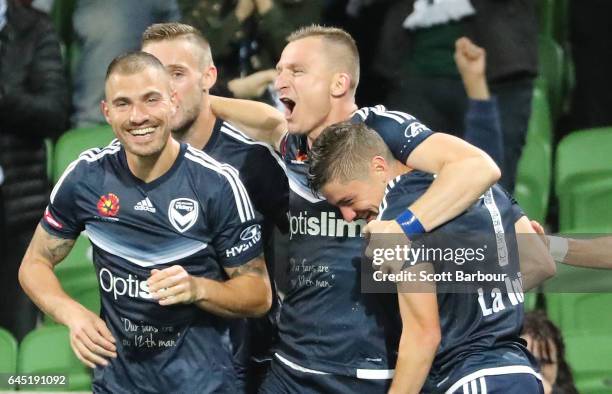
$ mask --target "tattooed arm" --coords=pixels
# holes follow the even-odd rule
[[[39,225],[36,230],[34,235],[22,261],[19,272],[19,281],[24,290],[39,308],[58,322],[67,326],[70,330],[71,345],[78,358],[86,365],[93,368],[94,364],[107,365],[106,357],[116,357],[116,350],[113,337],[103,320],[66,294],[62,288],[53,270],[54,266],[61,262],[68,255],[76,240],[60,238],[49,233]]]
[[[272,297],[270,283],[264,259],[260,257],[238,267],[224,269],[230,278],[225,281],[216,281],[211,279],[189,275],[182,266],[177,265],[163,270],[152,270],[152,274],[148,281],[149,289],[154,298],[159,300],[160,305],[171,305],[181,303],[193,303],[202,309],[221,316],[230,317],[256,317],[265,314],[271,306]]]

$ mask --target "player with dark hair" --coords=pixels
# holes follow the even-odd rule
[[[105,148],[85,151],[67,168],[53,190],[48,207],[22,262],[19,279],[26,292],[43,311],[69,328],[72,348],[79,359],[94,370],[93,392],[218,392],[235,393],[238,387],[229,344],[229,317],[261,316],[270,308],[271,291],[265,263],[261,257],[261,235],[260,226],[237,169],[219,162],[202,152],[172,139],[170,129],[176,113],[176,102],[165,67],[153,56],[142,51],[119,56],[109,65],[102,109],[117,138]],[[62,291],[53,269],[70,251],[77,237],[84,229],[92,243],[94,262],[99,281],[102,305],[100,318]]]
[[[420,282],[422,272],[449,273],[444,282],[433,283],[428,291],[416,290],[400,281],[398,288],[399,309],[403,323],[394,380],[389,392],[396,393],[440,392],[453,393],[541,393],[540,375],[533,369],[531,356],[519,338],[523,315],[523,295],[516,232],[533,232],[529,221],[507,193],[496,184],[462,214],[432,231],[418,242],[431,250],[472,250],[482,254],[482,259],[471,262],[461,262],[454,258],[428,257],[418,258],[419,264],[409,268],[415,275],[414,283]],[[328,127],[314,143],[310,152],[310,171],[312,187],[323,194],[329,202],[339,207],[345,220],[363,219],[375,224],[378,220],[397,220],[406,206],[411,204],[427,190],[434,179],[432,175],[410,169],[394,158],[379,134],[362,124],[342,123]],[[536,236],[537,243],[521,251],[520,260],[530,260],[546,268],[555,265],[546,247]],[[468,287],[463,287],[463,278],[479,273],[489,273],[491,279],[471,279]]]
[[[277,337],[277,323],[280,304],[273,278],[275,269],[274,254],[274,226],[284,233],[288,231],[287,215],[288,195],[288,183],[282,167],[284,163],[268,144],[254,141],[245,135],[236,127],[213,114],[210,107],[209,91],[215,83],[217,76],[209,44],[199,31],[192,26],[179,23],[163,23],[149,26],[143,34],[142,41],[143,51],[152,54],[162,62],[171,76],[172,85],[177,94],[179,110],[172,132],[174,138],[202,150],[220,162],[227,163],[237,169],[257,212],[263,215],[262,229],[264,253],[273,293],[273,303],[270,312],[262,318],[249,320],[245,323],[234,321],[232,332],[237,367],[246,383],[248,392],[256,392],[259,384],[265,375],[271,356],[271,348]]]

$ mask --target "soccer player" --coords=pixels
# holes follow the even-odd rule
[[[72,348],[79,359],[94,370],[93,392],[237,392],[236,375],[228,342],[228,317],[260,316],[268,311],[271,301],[271,291],[265,263],[261,257],[261,230],[250,201],[236,169],[215,160],[207,154],[172,139],[170,130],[176,110],[175,98],[171,92],[169,76],[161,63],[151,54],[136,52],[117,57],[108,67],[102,109],[117,138],[107,148],[86,150],[67,168],[52,192],[49,204],[22,262],[19,279],[26,292],[43,311],[69,328]],[[77,237],[84,229],[91,241],[102,301],[101,318],[86,309],[62,291],[53,269],[70,251]]]
[[[355,93],[359,80],[359,57],[355,43],[349,34],[340,29],[311,26],[293,32],[277,66],[276,87],[285,106],[285,120],[273,122],[275,110],[260,103],[219,98],[212,100],[213,111],[239,125],[254,138],[270,143],[280,151],[287,167],[290,187],[289,215],[290,223],[289,268],[289,288],[284,299],[279,325],[279,344],[270,374],[264,383],[263,392],[356,392],[383,393],[388,389],[395,363],[397,344],[389,343],[385,331],[396,323],[392,297],[361,293],[359,286],[362,239],[360,234],[366,224],[363,218],[355,217],[348,223],[337,208],[311,192],[307,181],[309,148],[326,126],[343,121],[363,122],[379,132],[396,158],[414,168],[438,174],[430,189],[403,214],[407,221],[412,218],[413,229],[430,230],[453,218],[468,207],[499,178],[499,168],[481,151],[459,139],[442,133],[435,134],[407,113],[386,110],[383,106],[358,109],[355,103]],[[401,231],[396,221],[381,222],[379,233]],[[372,234],[370,243],[380,242],[379,234]]]
[[[149,26],[143,34],[142,50],[158,58],[170,74],[173,87],[177,94],[179,109],[172,131],[173,137],[205,152],[220,162],[227,163],[237,169],[257,212],[263,215],[262,228],[265,258],[269,274],[273,276],[274,268],[273,230],[275,225],[285,234],[288,230],[287,216],[288,202],[288,185],[286,176],[282,168],[283,162],[269,145],[251,140],[235,127],[212,113],[208,93],[215,83],[217,76],[209,44],[195,27],[179,23],[164,23]],[[237,351],[236,362],[242,374],[248,374],[244,378],[250,392],[256,391],[259,382],[266,373],[271,355],[271,347],[276,336],[279,302],[272,276],[273,303],[269,314],[259,319],[249,319],[245,329],[240,322],[234,322],[235,326],[232,331]]]
[[[542,393],[541,378],[532,367],[532,358],[519,338],[523,316],[523,294],[519,264],[519,255],[515,232],[533,232],[529,221],[505,191],[496,185],[484,193],[482,197],[460,216],[435,229],[419,242],[431,250],[457,251],[457,256],[468,261],[437,256],[416,258],[420,261],[435,263],[435,273],[446,272],[452,275],[440,281],[438,291],[410,291],[415,287],[398,285],[399,309],[403,324],[395,373],[390,393],[419,393],[427,376],[428,380],[422,391],[436,393]],[[332,126],[325,130],[314,143],[310,152],[311,185],[333,204],[338,206],[347,222],[358,216],[376,224],[377,220],[394,220],[427,190],[434,179],[433,175],[411,170],[394,158],[380,135],[363,124],[351,124],[347,122]],[[538,246],[526,251],[532,260],[553,262],[544,244],[540,241]],[[477,273],[506,275],[488,279],[470,279],[471,287],[460,287],[465,278]],[[411,268],[418,284],[420,274],[430,272],[432,267],[422,268],[420,263]],[[467,250],[475,257],[469,262]]]

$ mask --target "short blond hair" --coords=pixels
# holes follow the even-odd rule
[[[160,23],[149,26],[143,33],[141,43],[143,48],[147,43],[171,40],[180,39],[185,39],[194,44],[201,49],[202,52],[200,62],[203,67],[206,67],[213,64],[212,54],[210,44],[198,29],[190,25],[176,22],[172,22],[168,23]]]
[[[349,33],[342,29],[334,27],[329,27],[313,24],[313,25],[302,27],[292,33],[286,38],[289,43],[311,37],[317,37],[322,39],[326,44],[334,46],[334,50],[326,51],[326,55],[332,54],[335,55],[334,64],[340,66],[342,70],[348,73],[351,78],[350,89],[354,93],[359,83],[360,73],[360,61],[358,49],[355,41]]]

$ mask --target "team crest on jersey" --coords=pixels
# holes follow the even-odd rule
[[[179,198],[171,201],[169,206],[168,213],[169,220],[170,222],[176,230],[182,233],[186,231],[194,225],[198,217],[198,205],[196,201],[188,198]]]
[[[413,138],[415,137],[424,131],[430,130],[423,124],[417,122],[413,122],[407,126],[404,133],[406,138]]]
[[[120,207],[119,200],[118,196],[112,193],[108,193],[107,195],[101,196],[97,204],[97,209],[99,214],[103,217],[116,217],[119,211]]]

